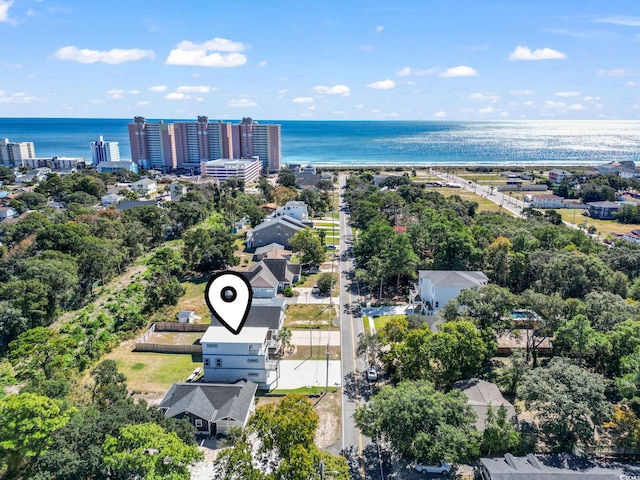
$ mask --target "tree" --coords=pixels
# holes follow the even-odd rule
[[[188,267],[198,271],[210,272],[213,270],[221,270],[239,263],[238,259],[234,254],[234,242],[236,237],[221,227],[207,228],[202,227],[190,230],[183,236],[184,244],[183,255],[187,263]]]
[[[274,187],[265,177],[261,176],[258,180],[258,188],[261,192],[266,202],[273,202],[273,195]]]
[[[169,275],[177,275],[181,274],[185,266],[185,261],[180,251],[167,247],[157,248],[147,263],[165,272]]]
[[[191,477],[187,466],[201,459],[203,455],[195,445],[186,445],[175,432],[168,432],[159,425],[152,423],[144,423],[136,425],[130,425],[120,428],[118,437],[107,435],[103,446],[105,466],[113,473],[115,478],[134,478],[139,477],[148,480],[161,480],[170,478],[176,480],[187,480]]]
[[[12,169],[6,166],[0,166],[0,184],[4,184],[7,185],[11,184],[16,181],[15,180],[15,176]]]
[[[615,444],[630,450],[634,454],[640,447],[640,420],[632,409],[625,405],[616,405],[611,421],[605,423],[604,426],[608,431],[612,433]]]
[[[92,390],[92,403],[98,408],[102,410],[123,403],[128,398],[126,379],[124,375],[118,371],[115,360],[108,359],[103,361],[94,368],[91,373],[94,383]]]
[[[399,234],[392,237],[384,254],[384,261],[387,268],[387,275],[391,276],[396,274],[397,278],[396,287],[399,288],[401,276],[414,277],[418,259],[411,246],[409,237],[404,234]]]
[[[385,386],[368,403],[357,409],[354,416],[356,423],[366,436],[373,438],[381,436],[388,441],[396,452],[408,458],[428,463],[435,463],[442,460],[454,463],[478,457],[481,436],[474,426],[476,415],[468,404],[465,396],[457,389],[444,394],[436,390],[433,384],[427,381],[403,381],[394,388]]]
[[[44,208],[47,203],[47,198],[45,195],[35,192],[23,192],[15,198],[24,205],[28,209],[37,209]]]
[[[178,304],[179,299],[184,295],[185,289],[180,283],[178,279],[173,275],[169,275],[162,271],[156,271],[150,273],[145,291],[146,304],[147,310],[154,311],[166,305],[170,305],[174,306]]]
[[[318,290],[320,295],[326,296],[331,294],[331,290],[333,285],[333,275],[330,273],[321,273],[317,281]]]
[[[300,263],[318,265],[324,261],[325,257],[325,248],[317,232],[309,228],[305,228],[305,229],[297,231],[289,241],[290,244],[293,251],[300,253]]]
[[[510,419],[507,418],[507,410],[505,406],[501,404],[496,413],[490,406],[487,414],[481,447],[481,451],[488,456],[494,456],[508,452],[512,452],[521,445],[521,435],[516,431]]]
[[[45,327],[37,327],[22,333],[18,338],[9,344],[9,358],[14,366],[17,376],[22,379],[29,379],[41,374],[49,380],[64,367],[68,360],[66,356],[71,350],[75,343],[73,339]]]
[[[564,451],[571,448],[578,442],[589,445],[593,442],[596,429],[612,414],[612,407],[605,397],[605,391],[608,383],[601,375],[590,372],[561,357],[554,357],[546,367],[535,368],[527,372],[518,391],[518,396],[525,401],[526,408],[534,411],[540,430],[547,445],[557,451]]]
[[[289,327],[284,326],[278,330],[276,336],[276,340],[279,344],[279,351],[284,354],[284,351],[291,350],[293,346],[291,342],[292,332]]]
[[[480,288],[464,289],[456,299],[456,302],[461,309],[463,316],[472,318],[481,330],[487,328],[493,329],[497,334],[513,328],[513,322],[511,318],[512,311],[516,304],[516,297],[507,289],[493,284],[489,284]]]
[[[266,480],[266,476],[258,469],[253,466],[253,459],[250,445],[243,440],[236,443],[233,448],[224,449],[216,458],[214,465],[214,477],[223,480]]]
[[[293,171],[287,168],[284,168],[279,171],[277,182],[278,184],[284,187],[291,188],[296,188],[296,180],[295,175]]]
[[[11,395],[0,400],[0,458],[7,466],[7,472],[12,476],[18,474],[24,462],[35,458],[48,447],[52,433],[63,426],[68,420],[68,413],[63,413],[58,403],[46,397],[29,393],[22,393],[18,395]]]

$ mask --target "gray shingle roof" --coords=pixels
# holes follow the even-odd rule
[[[440,286],[447,287],[451,286],[467,288],[484,285],[488,282],[488,278],[483,272],[477,271],[452,271],[430,270],[419,270],[419,276],[423,278],[427,278],[436,286]]]
[[[250,408],[258,385],[248,380],[242,380],[234,384],[181,383],[173,383],[158,407],[166,410],[165,415],[169,417],[175,417],[182,414],[189,413],[212,423],[225,418],[230,418],[243,422]]]
[[[484,431],[488,411],[490,406],[495,413],[500,406],[504,406],[507,410],[507,418],[510,419],[516,416],[516,412],[514,406],[504,398],[501,392],[495,384],[475,378],[456,382],[451,387],[462,391],[468,399],[468,403],[475,412],[477,416],[476,427],[480,432]]]

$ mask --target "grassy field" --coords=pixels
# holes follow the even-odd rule
[[[385,315],[377,317],[374,318],[374,324],[376,331],[381,331],[384,327],[391,319],[396,318],[406,318],[406,315],[402,314],[398,315]]]
[[[287,311],[284,325],[290,328],[299,329],[312,329],[339,330],[339,328],[333,325],[332,320],[338,317],[337,306],[325,304],[313,304],[309,305],[289,305]]]
[[[477,212],[486,211],[500,211],[502,210],[500,206],[492,201],[482,196],[461,188],[439,188],[435,190],[445,196],[457,195],[464,200],[475,202],[479,205]]]
[[[322,273],[317,273],[319,274],[313,274],[308,276],[302,284],[296,286],[300,287],[305,288],[310,288],[314,286],[317,282],[318,279]],[[334,278],[334,291],[337,286],[339,281],[339,277],[337,272],[334,272],[333,276]]]
[[[634,224],[624,224],[611,220],[603,220],[595,219],[581,215],[582,210],[566,209],[558,209],[557,211],[562,216],[563,220],[572,223],[583,226],[584,229],[588,229],[591,225],[595,227],[599,236],[604,239],[611,233],[624,233],[640,227],[640,225]]]
[[[194,363],[192,355],[139,352],[132,352],[134,341],[127,341],[122,344],[105,357],[115,360],[119,371],[126,376],[129,389],[137,393],[148,394],[164,394],[173,382],[185,381],[195,368],[203,366],[201,359]]]

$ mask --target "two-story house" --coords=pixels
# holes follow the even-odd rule
[[[144,178],[140,180],[132,183],[132,187],[138,194],[143,195],[149,195],[155,193],[157,190],[157,182],[148,178]]]
[[[488,282],[488,278],[483,272],[477,271],[452,271],[430,270],[420,270],[418,284],[419,301],[425,314],[432,315],[443,307],[448,301],[457,297],[462,291],[466,289],[485,286]]]
[[[275,297],[277,293],[281,293],[287,285],[291,286],[300,279],[301,266],[298,264],[292,264],[287,259],[269,258],[266,258],[253,265],[246,271],[240,273],[250,282],[252,289],[254,298],[266,298]]]
[[[204,368],[204,381],[208,383],[223,382],[235,382],[241,379],[246,379],[256,383],[263,388],[268,388],[269,382],[269,374],[278,370],[278,361],[269,358],[270,344],[274,342],[268,339],[269,329],[265,327],[249,327],[245,325],[240,333],[236,336],[223,326],[210,326],[201,339]]]
[[[278,207],[274,213],[273,212],[273,217],[278,217],[285,216],[292,217],[302,222],[308,222],[308,207],[304,202],[300,201],[289,201],[283,206]]]
[[[289,250],[290,246],[289,240],[298,232],[308,227],[300,221],[288,216],[282,216],[276,218],[268,219],[258,225],[251,231],[247,235],[247,248],[253,248],[262,247],[273,243],[277,243],[282,245]]]

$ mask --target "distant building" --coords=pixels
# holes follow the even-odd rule
[[[604,220],[610,220],[615,218],[614,214],[621,208],[621,204],[617,202],[605,201],[598,202],[593,202],[587,203],[590,218],[596,218]]]
[[[155,168],[162,170],[176,168],[177,164],[177,159],[175,147],[174,126],[172,123],[165,123],[161,121],[154,123],[146,121],[145,117],[134,117],[134,122],[128,126],[130,140],[132,161],[146,169]]]
[[[141,195],[149,195],[157,191],[157,182],[148,178],[144,178],[140,180],[132,183],[132,187],[134,191]]]
[[[538,208],[548,209],[559,208],[563,208],[563,204],[564,198],[553,194],[541,194],[537,195],[531,195],[531,207]]]
[[[307,206],[304,202],[300,201],[289,201],[283,206],[278,207],[273,214],[274,217],[287,216],[294,218],[299,221],[304,222],[308,221],[308,210]]]
[[[32,158],[36,157],[34,144],[31,142],[10,142],[8,138],[5,138],[0,141],[0,164],[3,165],[12,167],[16,166],[20,166],[23,159]],[[15,165],[17,161],[18,165]]]
[[[603,175],[608,174],[619,174],[623,171],[635,171],[636,167],[635,162],[630,160],[625,161],[615,161],[604,164],[597,167],[598,172]]]
[[[13,218],[17,216],[18,212],[14,209],[11,207],[0,207],[0,221],[9,218]]]
[[[484,432],[489,409],[491,408],[495,414],[502,405],[507,411],[507,420],[516,420],[516,412],[514,406],[504,398],[497,386],[493,383],[475,378],[472,379],[464,380],[453,383],[452,388],[459,390],[467,397],[467,402],[476,414],[476,427],[478,431]]]
[[[120,170],[125,170],[133,172],[138,174],[138,166],[136,163],[129,161],[116,161],[118,162],[110,161],[104,161],[97,164],[96,169],[99,173],[108,173]]]
[[[187,188],[186,186],[176,182],[175,182],[171,184],[169,189],[171,202],[172,201],[176,201],[180,200],[181,197],[187,193]]]
[[[125,198],[123,196],[116,193],[110,193],[101,197],[101,201],[104,206],[109,206],[116,205]]]
[[[566,170],[558,169],[553,169],[549,171],[548,176],[549,180],[557,184],[559,184],[571,178],[572,174]]]
[[[201,173],[203,176],[212,177],[221,183],[226,181],[231,178],[236,178],[242,181],[246,184],[259,178],[261,170],[261,163],[259,159],[255,158],[253,159],[243,159],[239,160],[231,159],[220,159],[201,163]]]
[[[73,157],[48,157],[44,158],[24,158],[18,162],[17,159],[14,163],[14,167],[24,167],[32,169],[47,168],[58,171],[67,171],[79,168],[84,168],[85,164],[85,159],[81,157],[71,158]]]
[[[178,323],[188,323],[190,324],[194,322],[195,318],[195,311],[190,311],[184,310],[178,312],[177,317]]]
[[[290,239],[299,231],[308,227],[305,224],[291,217],[284,216],[266,220],[257,226],[247,234],[247,248],[254,248],[262,247],[273,243],[277,243],[282,245],[289,250],[290,246]]]
[[[108,141],[104,141],[103,136],[99,136],[98,140],[90,143],[93,164],[97,165],[101,162],[120,162],[120,157],[119,146],[118,142]]]
[[[473,288],[485,286],[488,282],[488,278],[482,271],[455,271],[433,270],[419,270],[418,289],[419,301],[425,314],[430,315],[442,309],[447,302],[457,297],[463,290]]]
[[[281,164],[281,126],[277,124],[260,124],[248,117],[243,119],[240,124],[232,126],[232,135],[235,158],[252,158],[257,156],[261,162],[263,171],[271,173],[279,172]]]

